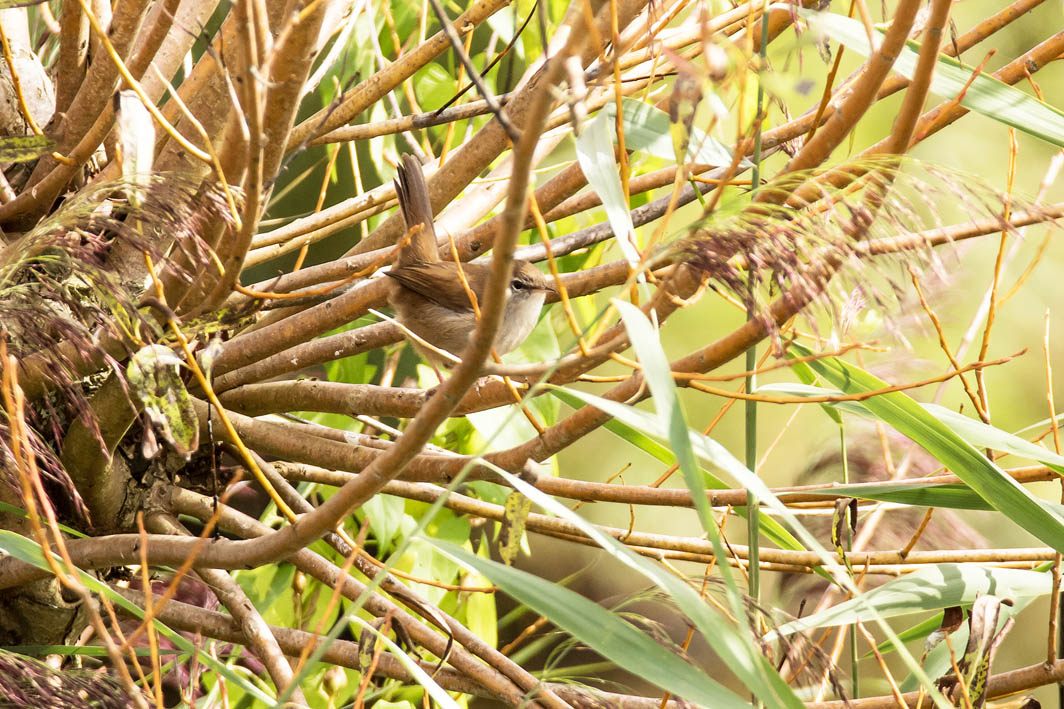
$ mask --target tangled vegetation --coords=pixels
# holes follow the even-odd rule
[[[1054,183],[1064,158],[1064,98],[1048,78],[1064,48],[1053,3],[853,2],[473,0],[467,3],[365,1],[39,0],[0,8],[0,230],[0,704],[48,706],[595,707],[982,707],[1014,694],[1012,706],[1038,707],[1064,678],[1059,599],[1064,512],[1052,483],[1064,475],[1054,395],[1056,263]],[[424,170],[443,261],[490,263],[469,345],[449,369],[426,364],[389,308],[387,268],[416,231],[398,214],[395,175],[405,154]],[[525,343],[503,358],[493,352],[515,259],[535,263],[551,285],[549,302]]]

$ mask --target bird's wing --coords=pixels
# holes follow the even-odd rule
[[[460,283],[456,265],[448,262],[421,262],[394,268],[385,274],[415,292],[452,310],[461,311],[473,311],[468,292],[463,289],[442,289],[435,285],[444,280]]]

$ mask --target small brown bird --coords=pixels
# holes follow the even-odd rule
[[[387,274],[393,281],[389,299],[399,322],[416,335],[435,347],[460,356],[469,342],[477,322],[469,291],[475,295],[479,307],[482,303],[492,267],[485,263],[458,263],[440,260],[428,190],[420,165],[412,155],[405,154],[400,162],[396,185],[399,203],[409,232],[413,231],[406,244],[402,246],[395,265]],[[503,317],[494,341],[494,348],[499,355],[513,350],[525,340],[537,322],[546,294],[558,292],[541,272],[528,262],[517,260],[514,264]],[[453,363],[414,342],[415,346],[434,364],[449,366]],[[462,275],[468,285],[468,292],[462,281]]]

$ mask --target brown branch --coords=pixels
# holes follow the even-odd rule
[[[540,491],[550,495],[588,502],[598,502],[634,505],[678,507],[693,507],[692,495],[688,489],[633,485],[615,485],[541,475],[530,481]],[[838,487],[837,482],[820,485],[796,486],[772,488],[772,492],[786,505],[818,503],[831,504],[842,496],[852,496],[852,493],[834,493],[831,489]],[[284,476],[292,480],[313,482],[340,487],[355,474],[313,466],[284,462],[274,464]],[[861,487],[872,493],[889,490],[899,485],[918,485],[922,486],[963,485],[963,481],[955,475],[944,474],[929,477],[862,483]],[[403,480],[391,483],[383,489],[384,493],[433,503],[438,497],[439,488],[426,483],[416,483]],[[706,489],[706,496],[711,506],[719,508],[740,508],[746,506],[748,493],[745,488],[731,489]],[[1059,475],[1047,467],[1035,466],[1005,471],[1019,483],[1042,482],[1059,479]]]
[[[300,246],[313,243],[395,205],[395,191],[393,183],[386,183],[366,192],[301,218],[296,219],[282,227],[256,235],[252,240],[251,249],[246,266],[257,265],[294,250],[294,246]],[[355,272],[373,260],[367,257],[364,264],[352,268]],[[302,273],[323,267],[318,266],[313,269],[305,269],[295,273]],[[323,282],[332,278],[327,277],[313,283]],[[277,246],[272,249],[266,247]]]
[[[65,112],[84,80],[87,53],[89,42],[89,24],[79,5],[75,2],[61,5],[59,48],[56,76],[56,112]]]
[[[1029,568],[1031,563],[1054,560],[1055,551],[1050,548],[1022,548],[1018,549],[969,549],[911,552],[904,556],[897,550],[847,553],[854,565],[911,565],[953,563],[1023,563]],[[118,534],[109,536],[71,540],[66,544],[71,562],[84,570],[139,563],[143,553],[142,540],[138,534]],[[596,529],[627,544],[646,549],[692,554],[698,559],[710,558],[713,553],[712,545],[704,539],[642,532],[596,525]],[[176,565],[184,561],[200,540],[196,538],[159,534],[148,536],[147,559],[154,565]],[[267,543],[272,532],[256,539],[234,542],[219,540],[202,549],[196,567],[247,568],[248,564],[219,553],[219,547],[234,546],[244,550],[268,548]],[[0,558],[0,588],[6,588],[48,576],[47,572],[9,556]],[[825,560],[816,552],[762,548],[759,556],[765,562],[812,569],[822,566]],[[527,522],[529,529],[541,533],[572,538],[588,539],[579,526],[561,519],[544,515],[530,514]],[[470,499],[463,503],[480,516],[495,518],[506,513],[502,507]],[[288,556],[287,560],[302,568],[314,555],[305,548]],[[731,544],[736,559],[748,559],[748,547]],[[175,511],[187,511],[184,503],[176,502]],[[208,498],[201,503],[209,509],[214,506]],[[170,493],[179,501],[179,490]]]
[[[931,5],[930,15],[924,28],[917,66],[892,129],[889,140],[884,147],[884,152],[891,154],[900,154],[908,151],[916,123],[929,90],[937,61],[942,40],[942,31],[948,20],[952,0],[934,0]]]
[[[1064,680],[1064,660],[1060,660],[1050,665],[1042,662],[1019,669],[994,675],[988,678],[986,699],[994,699],[1011,695]],[[810,703],[806,709],[895,709],[899,705],[893,696],[877,697]],[[901,695],[906,707],[917,707],[923,691],[914,691]]]
[[[970,371],[981,371],[987,367],[1000,365],[1026,353],[1026,349],[1017,354],[995,360],[973,363],[934,377],[911,383],[890,386],[876,390],[851,394],[828,395],[804,397],[800,396],[770,396],[723,390],[705,385],[694,379],[687,379],[681,374],[676,377],[686,386],[708,393],[729,398],[775,404],[826,403],[852,401],[865,401],[877,396],[920,387],[935,383],[942,382]]]
[[[91,154],[110,127],[114,115],[111,101],[119,76],[118,68],[110,58],[102,56],[89,68],[61,122],[48,133],[56,140],[55,152],[75,159],[74,165],[60,165],[53,157],[43,157],[32,173],[27,187],[37,186],[37,190],[25,189],[15,201],[0,207],[0,220],[5,221],[16,216],[29,218],[49,207],[62,185],[53,180],[46,191],[40,181],[55,168],[68,179]],[[127,60],[148,4],[146,0],[119,0],[115,6],[114,20],[109,28],[107,38],[121,60]],[[86,134],[101,135],[92,146],[83,146]],[[95,130],[100,118],[106,123],[106,130]]]
[[[455,619],[435,606],[381,568],[378,562],[361,549],[355,549],[349,539],[336,532],[331,532],[323,537],[337,552],[346,558],[352,558],[355,567],[375,584],[432,623],[449,635],[458,643],[496,669],[526,691],[532,692],[538,684],[534,677],[518,665],[486,643]],[[259,464],[268,475],[272,483],[292,509],[302,514],[310,513],[314,508],[266,461],[257,456]],[[172,500],[183,500],[185,511],[200,516],[208,512],[202,507],[203,497],[192,497],[176,489],[172,493]],[[264,527],[260,533],[268,531]]]
[[[414,114],[363,124],[342,126],[308,142],[308,146],[362,140],[465,120],[493,112],[485,100],[477,100],[458,106],[453,106],[438,110]],[[509,94],[495,97],[502,106],[509,100]]]
[[[1046,0],[1020,0],[1003,9],[944,47],[942,52],[949,56],[957,57],[957,51],[964,52],[1021,17]],[[773,147],[807,133],[813,128],[816,115],[816,111],[811,111],[796,119],[765,132],[763,139],[763,147]],[[904,77],[896,76],[888,79],[884,82],[877,95],[877,100],[881,100],[905,88],[909,82]],[[835,112],[833,104],[829,102],[824,111],[825,118]]]
[[[290,151],[299,147],[305,142],[339,127],[351,120],[425,65],[444,52],[450,45],[446,33],[441,31],[361,83],[337,106],[331,106],[321,110],[305,120],[294,128],[286,144],[286,150]],[[507,4],[505,0],[480,0],[453,22],[455,30],[461,35],[465,35]]]
[[[264,163],[267,96],[273,89],[267,81],[273,78],[264,64],[266,35],[261,26],[263,20],[253,0],[244,0],[234,4],[232,10],[240,19],[241,30],[238,41],[240,61],[234,79],[239,103],[231,109],[230,125],[239,124],[243,130],[229,132],[220,159],[223,174],[233,175],[242,174],[247,196],[242,213],[234,226],[235,234],[229,234],[227,226],[219,223],[211,224],[202,231],[213,236],[207,239],[216,256],[217,268],[200,269],[195,282],[188,286],[170,283],[166,295],[175,303],[174,307],[185,311],[192,320],[231,292],[252,237],[258,226],[264,199],[265,180],[273,178],[273,173],[266,173]],[[305,80],[307,67],[298,63],[293,69],[293,75]],[[319,2],[314,16],[320,21],[323,3]],[[293,16],[292,22],[301,26],[301,12]],[[294,51],[290,44],[279,51],[290,55]],[[215,300],[210,295],[224,288],[226,292]],[[301,47],[295,52],[305,54],[307,47]],[[183,302],[192,302],[192,307],[182,308]],[[292,88],[286,82],[282,88]]]
[[[1023,549],[966,549],[903,553],[899,550],[889,550],[846,553],[854,566],[908,564],[913,566],[943,563],[1041,562],[1053,558],[1055,552],[1049,548]],[[490,503],[426,484],[395,482],[388,489],[388,493],[429,503],[445,497],[445,506],[459,513],[499,521],[506,519],[505,506]],[[712,558],[713,548],[709,541],[693,537],[647,533],[629,529],[594,525],[596,529],[629,545],[658,550],[686,552]],[[577,525],[555,517],[533,513],[528,516],[526,523],[530,531],[570,538],[585,538],[594,543]],[[767,562],[811,569],[820,567],[825,562],[817,552],[767,549],[761,549],[761,559]],[[350,474],[283,465],[282,470],[295,478],[334,486],[343,484],[350,478]],[[707,491],[707,497],[715,507],[727,506],[733,500],[745,507],[746,490],[730,491]],[[687,493],[686,500],[674,504],[691,504],[689,491],[642,488],[643,497],[634,502],[645,505],[649,499],[656,499],[652,504],[664,504],[665,495],[649,493],[650,489],[677,499],[682,496],[674,493]],[[820,488],[825,491],[820,495],[781,492],[781,496],[789,502],[810,497],[831,498],[830,488]],[[736,558],[748,560],[749,547],[743,545],[729,544]],[[542,479],[537,481],[537,486],[548,494],[557,494],[549,483]],[[601,486],[617,488],[623,493],[628,486]],[[588,500],[590,495],[579,498]]]
[[[202,635],[228,642],[239,643],[242,638],[240,631],[233,619],[223,613],[176,601],[169,601],[166,610],[158,616],[166,624],[178,630]],[[544,687],[554,692],[574,707],[590,709],[606,706],[616,709],[657,709],[663,705],[661,699],[618,694],[563,683],[543,683]],[[436,664],[411,658],[445,690],[503,701],[511,700],[508,696],[497,693],[449,668],[437,669]],[[299,657],[304,647],[321,645],[326,642],[326,637],[293,628],[270,626],[283,651],[291,657]],[[324,662],[357,670],[363,670],[359,657],[358,643],[345,640],[333,640],[327,645],[322,658]],[[399,680],[406,684],[413,684],[417,681],[397,658],[382,653],[377,666],[376,675]],[[117,587],[115,590],[139,607],[144,608],[143,594]],[[681,709],[686,705],[677,701],[669,701],[664,709]]]
[[[339,414],[353,417],[360,415],[410,418],[415,415],[431,394],[431,390],[367,384],[353,384],[315,380],[298,380],[245,385],[227,392],[219,398],[227,408],[249,416],[294,411],[313,411]],[[673,373],[678,384],[716,395],[730,398],[761,401],[774,404],[794,404],[848,401],[862,401],[882,394],[917,388],[962,375],[966,372],[1009,362],[1014,356],[986,362],[976,362],[935,377],[863,393],[801,397],[772,396],[722,390],[703,384],[699,379],[702,375],[687,373]],[[557,385],[573,382],[583,372],[606,360],[609,354],[626,346],[612,340],[609,347],[595,350],[594,356],[568,355],[557,362],[534,365],[505,367],[507,374],[531,381],[541,372],[551,374],[550,382]],[[512,403],[502,385],[496,380],[490,380],[465,396],[451,415],[459,416]],[[556,366],[563,371],[560,375],[552,373]]]
[[[304,85],[316,55],[314,46],[329,7],[329,3],[309,1],[287,25],[263,69],[266,78],[261,95],[257,92],[260,84],[252,75],[246,78],[247,97],[255,100],[245,109],[245,115],[255,120],[249,122],[248,171],[249,181],[245,190],[247,200],[239,234],[226,242],[224,249],[219,251],[225,274],[204,301],[192,310],[191,316],[204,312],[224,300],[233,291],[261,217],[263,195],[281,168],[285,145],[292,131]],[[261,127],[258,122],[258,110],[262,110]]]
[[[176,630],[194,633],[227,642],[242,644],[246,640],[237,622],[228,615],[171,599],[157,618]],[[269,625],[269,629],[276,639],[282,652],[290,657],[299,658],[306,647],[326,646],[321,659],[327,663],[360,670],[358,642],[340,639],[330,640],[326,636],[288,627]],[[451,668],[444,668],[436,672],[436,664],[411,657],[412,661],[418,663],[444,689],[497,699],[503,698]],[[417,682],[397,659],[389,655],[381,655],[376,675],[412,683]],[[145,606],[143,594],[118,587],[113,589],[141,608]]]
[[[63,439],[62,461],[76,488],[88,507],[92,521],[99,532],[128,527],[131,519],[122,517],[122,512],[138,509],[139,504],[132,504],[129,496],[136,486],[131,484],[128,466],[115,464],[113,455],[122,438],[136,420],[138,412],[131,404],[126,384],[118,375],[111,373],[88,402],[96,423],[90,427],[79,417],[72,421]]]
[[[452,24],[451,25],[443,8],[438,0],[428,0],[442,27],[443,31],[470,78],[495,117],[501,124],[511,141],[516,144],[520,139],[520,134],[503,112],[500,103],[494,95],[488,88],[479,72],[466,51],[459,35]]]
[[[884,237],[859,243],[854,246],[856,255],[862,257],[897,253],[920,248],[944,245],[981,236],[1000,231],[1004,228],[1017,228],[1052,221],[1064,217],[1064,202],[1053,205],[1015,212],[1006,219],[1002,217],[991,217],[949,226],[936,228],[921,232],[901,234],[891,237]]]
[[[184,43],[178,37],[188,37],[190,33],[183,31],[170,33],[180,6],[180,0],[165,0],[165,2],[153,5],[147,17],[144,30],[137,37],[134,46],[130,66],[138,71],[134,74],[139,80],[161,48],[168,35],[172,37],[172,41],[180,46]],[[148,95],[156,99],[161,95],[161,87]],[[185,40],[191,44],[193,37]],[[179,26],[184,30],[184,25]]]
[[[285,659],[270,626],[266,622],[239,585],[227,572],[215,569],[203,568],[197,570],[197,574],[211,589],[239,626],[241,635],[240,644],[248,646],[266,668],[278,692],[282,693],[292,684],[294,677],[291,667]],[[149,528],[158,533],[193,536],[177,520],[169,515],[161,514],[149,517],[147,521]],[[300,687],[296,686],[292,691],[293,700],[302,705],[307,706]]]
[[[237,387],[271,378],[288,372],[297,371],[313,365],[323,363],[373,350],[400,341],[403,337],[397,326],[386,321],[365,327],[332,335],[298,345],[242,367],[232,369],[215,380],[214,387],[217,392],[224,392]]]
[[[515,690],[534,693],[539,683],[533,676],[472,633],[458,622],[394,578],[357,556],[354,563],[373,582],[368,587],[353,581],[352,577],[318,555],[303,550],[289,560],[299,568],[329,586],[339,585],[344,596],[352,600],[369,596],[365,608],[378,617],[393,617],[407,630],[409,635],[439,657],[447,657],[451,664],[489,687],[513,697]],[[213,502],[205,497],[173,486],[169,491],[170,502],[175,510],[201,519],[213,513]],[[220,519],[221,528],[243,537],[260,537],[272,532],[267,526],[230,508],[224,507]],[[372,592],[379,586],[438,627],[460,645],[452,649],[449,641],[378,594]],[[275,476],[279,486],[293,506],[302,510],[310,510],[310,505],[280,478]],[[335,548],[349,558],[354,549],[332,532],[329,536],[330,542],[342,542]],[[558,707],[557,701],[547,694],[545,703]],[[475,654],[480,660],[473,658],[469,653]]]
[[[814,168],[822,163],[850,132],[875,99],[905,42],[920,5],[919,0],[900,0],[896,8],[892,22],[877,51],[869,57],[860,76],[847,87],[847,94],[842,100],[837,111],[830,115],[825,123],[789,162],[782,172],[787,173]],[[773,197],[773,190],[759,193],[762,202]],[[775,193],[777,200],[783,196]]]

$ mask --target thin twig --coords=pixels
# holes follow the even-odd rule
[[[502,107],[491,91],[489,90],[465,49],[457,32],[449,20],[439,0],[428,0],[456,54],[491,111],[503,127],[512,142],[516,145],[520,139],[520,133],[504,114]]]

